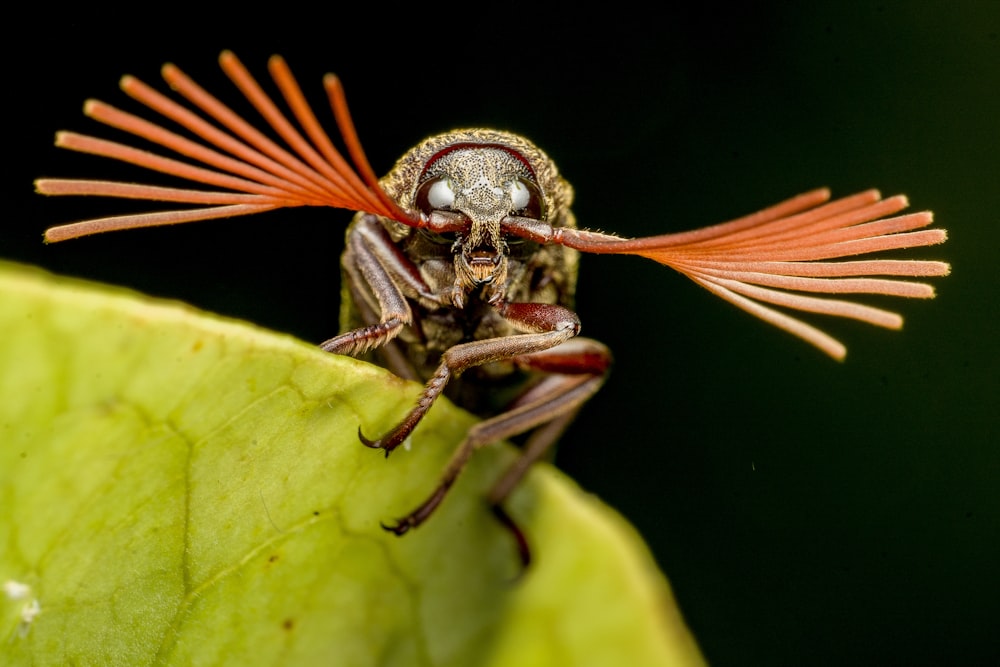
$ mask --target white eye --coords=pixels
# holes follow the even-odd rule
[[[518,211],[524,209],[529,205],[532,194],[526,186],[521,181],[517,180],[510,183],[508,187],[511,198],[511,210]]]
[[[456,195],[452,182],[443,176],[439,176],[426,181],[417,189],[414,202],[418,209],[428,214],[435,210],[442,211],[451,210],[454,204]]]
[[[455,196],[455,192],[449,179],[441,179],[433,182],[427,191],[427,201],[432,209],[448,209],[454,204]]]
[[[511,213],[518,216],[542,220],[545,212],[544,202],[540,191],[536,185],[530,181],[519,178],[507,184],[507,189],[511,199]]]

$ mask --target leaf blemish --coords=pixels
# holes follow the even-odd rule
[[[3,591],[10,600],[18,600],[26,598],[31,593],[31,587],[27,584],[13,580],[9,580],[3,583]]]
[[[20,618],[17,628],[17,636],[21,638],[25,638],[32,624],[41,612],[41,607],[37,598],[32,598],[29,602],[25,602],[21,607]],[[6,580],[3,585],[3,589],[6,596],[9,600],[16,601],[27,599],[31,594],[32,590],[30,585],[20,582],[12,580]]]

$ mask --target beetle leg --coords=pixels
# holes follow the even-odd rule
[[[461,472],[475,449],[524,432],[547,422],[560,422],[563,410],[571,414],[596,392],[603,380],[603,375],[561,378],[565,383],[557,393],[540,397],[536,401],[480,422],[470,429],[466,437],[456,449],[444,471],[438,486],[420,506],[391,526],[383,524],[384,528],[400,535],[424,522],[438,506]],[[556,424],[554,437],[544,438],[529,453],[526,449],[521,458],[531,455],[524,466],[524,470],[541,455],[568,424],[568,419],[565,424]],[[519,467],[520,458],[498,482],[498,487],[515,471],[514,482],[524,474]]]
[[[434,294],[420,276],[417,267],[404,256],[375,216],[365,215],[356,222],[349,235],[342,261],[356,303],[364,315],[366,305],[369,317],[378,311],[378,319],[362,327],[341,334],[321,343],[320,348],[331,353],[355,356],[384,345],[396,337],[402,329],[413,322],[413,314],[406,297],[417,299],[425,303],[441,303],[441,297]]]
[[[520,561],[525,568],[531,563],[531,552],[526,536],[519,526],[504,508],[502,502],[523,477],[533,463],[540,459],[560,437],[579,412],[578,408],[558,417],[536,429],[525,444],[521,454],[494,485],[487,497],[492,511],[497,520],[510,532],[515,541]]]
[[[449,461],[439,484],[427,499],[413,511],[392,525],[383,524],[383,528],[400,535],[424,522],[438,506],[461,472],[473,451],[481,447],[536,428],[522,450],[522,454],[496,482],[488,497],[498,519],[511,530],[517,542],[522,561],[526,564],[529,559],[527,543],[521,531],[500,505],[534,462],[544,454],[565,430],[579,409],[602,386],[611,362],[611,354],[603,344],[590,339],[575,339],[551,349],[518,356],[512,359],[519,367],[552,373],[513,401],[506,412],[483,421],[472,427]]]
[[[401,346],[398,337],[385,343],[376,350],[380,360],[380,364],[402,379],[417,382],[423,382],[421,378]],[[371,304],[371,296],[364,291],[354,278],[349,277],[344,281],[345,285],[350,292],[350,302],[356,310],[360,321],[367,326],[380,323],[380,317],[376,309],[378,304]]]
[[[519,367],[552,374],[522,393],[509,405],[507,414],[514,412],[522,406],[537,405],[543,409],[540,420],[541,426],[534,431],[522,449],[522,454],[495,484],[488,497],[491,504],[495,506],[502,503],[534,462],[540,459],[560,437],[572,421],[581,406],[601,387],[611,366],[612,358],[610,350],[600,342],[586,338],[578,338],[551,350],[522,357],[515,360]],[[501,435],[499,439],[508,438],[527,429],[522,429]],[[513,430],[518,424],[510,424]]]
[[[532,332],[523,334],[499,337],[456,345],[445,351],[437,369],[425,386],[415,406],[395,427],[378,439],[373,440],[366,438],[359,430],[359,437],[365,446],[385,450],[386,456],[406,439],[443,391],[450,379],[469,368],[493,362],[508,360],[549,349],[565,342],[576,336],[580,328],[579,318],[571,311],[558,305],[530,303],[509,303],[496,306],[502,316],[520,330]]]

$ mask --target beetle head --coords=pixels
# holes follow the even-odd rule
[[[454,260],[456,299],[461,300],[471,291],[482,289],[485,297],[493,302],[503,296],[506,287],[509,250],[503,220],[511,215],[547,221],[566,217],[571,194],[569,187],[558,175],[555,167],[546,155],[524,139],[508,133],[486,130],[454,131],[430,138],[407,153],[383,182],[383,187],[396,199],[422,215],[443,217],[454,221],[455,237],[452,249]]]

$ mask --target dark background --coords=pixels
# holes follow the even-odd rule
[[[237,97],[214,63],[219,49],[232,48],[262,79],[267,55],[282,52],[321,111],[320,75],[332,69],[345,83],[360,135],[379,174],[425,135],[461,126],[492,126],[521,132],[545,148],[576,188],[580,225],[636,236],[686,229],[726,220],[823,184],[841,196],[870,187],[908,194],[915,209],[931,209],[952,235],[948,245],[909,254],[952,261],[955,275],[937,281],[937,301],[892,303],[908,320],[903,333],[813,319],[849,344],[844,365],[733,308],[664,268],[639,258],[585,257],[577,302],[586,335],[608,342],[617,355],[612,377],[563,440],[557,462],[577,481],[626,515],[646,537],[709,661],[716,665],[985,664],[1000,658],[1000,473],[997,257],[1000,193],[1000,5],[988,2],[843,4],[821,9],[770,2],[739,11],[711,4],[645,17],[616,2],[595,13],[567,6],[558,21],[525,4],[470,18],[456,7],[425,4],[404,17],[384,6],[309,11],[287,2],[265,14],[212,21],[168,7],[114,11],[95,7],[55,15],[39,7],[23,25],[12,21],[5,51],[3,221],[0,256],[177,299],[319,342],[337,330],[338,262],[348,212],[302,210],[159,230],[134,231],[44,247],[40,236],[46,226],[116,210],[111,202],[46,199],[31,194],[36,176],[115,176],[115,166],[50,147],[56,128],[115,135],[82,117],[79,104],[90,95],[134,110],[115,85],[122,72],[158,84],[158,65],[170,59],[228,101]]]

